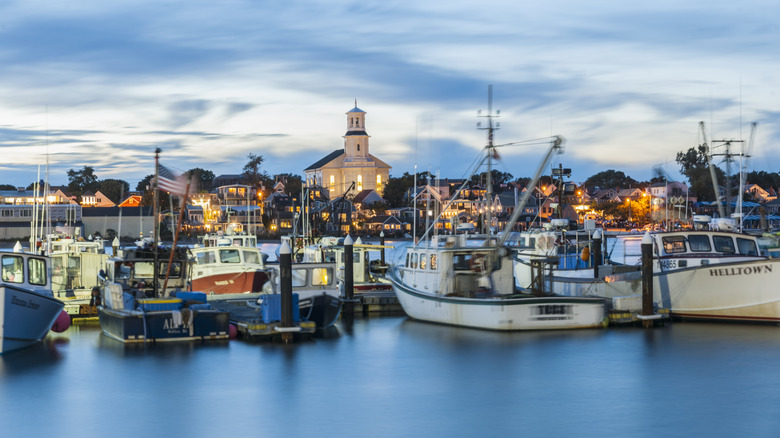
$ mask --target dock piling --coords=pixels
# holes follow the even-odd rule
[[[652,239],[648,231],[646,232],[642,240],[641,247],[642,273],[642,316],[647,317],[642,319],[643,327],[648,328],[653,327],[654,323],[649,317],[653,315],[653,273],[652,244]]]
[[[602,262],[602,234],[600,229],[596,229],[593,235],[592,246],[592,259],[594,275],[595,280],[599,278],[599,267]]]
[[[380,257],[381,265],[384,266],[385,264],[385,236],[384,231],[381,231],[379,237],[380,235],[380,239],[381,253],[381,259]]]
[[[281,327],[287,328],[293,326],[292,297],[292,252],[288,243],[284,241],[281,246],[279,251],[280,269],[279,267],[280,277],[281,309]],[[293,339],[293,334],[285,331],[282,335],[282,343],[290,343]]]
[[[344,305],[343,312],[350,314],[354,311],[353,299],[354,297],[354,266],[353,241],[351,236],[347,235],[344,241]]]

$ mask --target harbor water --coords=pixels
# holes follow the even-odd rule
[[[439,437],[576,436],[618,437],[695,436],[777,436],[780,432],[780,327],[691,323],[673,323],[655,329],[619,328],[572,331],[499,333],[421,323],[399,315],[340,321],[326,335],[296,344],[248,343],[238,340],[202,343],[125,346],[102,335],[98,326],[75,326],[60,334],[50,334],[41,345],[0,357],[0,416],[4,436],[218,437],[239,436],[288,437]]]

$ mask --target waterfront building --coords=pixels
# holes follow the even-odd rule
[[[329,154],[312,164],[304,170],[307,186],[317,185],[328,189],[330,199],[334,199],[345,194],[353,195],[367,189],[372,189],[381,195],[388,180],[391,166],[369,153],[369,136],[366,131],[365,118],[366,112],[356,107],[347,112],[347,131],[344,137],[344,147]]]

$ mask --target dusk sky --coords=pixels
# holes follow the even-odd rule
[[[125,179],[133,190],[140,179],[153,172],[153,149],[162,148],[161,162],[180,172],[197,166],[219,174],[240,173],[250,153],[262,155],[266,172],[303,174],[303,169],[343,144],[347,112],[356,104],[365,111],[371,153],[392,166],[391,176],[425,169],[449,178],[462,178],[486,141],[486,132],[476,129],[477,111],[487,109],[487,86],[493,83],[493,109],[502,111],[495,143],[509,143],[559,134],[567,138],[566,153],[556,160],[573,169],[573,179],[580,182],[599,171],[616,168],[638,180],[650,179],[658,164],[681,181],[675,155],[701,142],[699,122],[704,121],[710,139],[749,139],[751,121],[759,122],[747,170],[780,171],[779,140],[780,3],[773,1],[534,2],[500,1],[484,2],[326,1],[50,1],[0,1],[0,184],[28,185],[48,161],[50,184],[67,184],[67,170],[93,166],[97,177]],[[532,174],[544,151],[537,147],[504,147],[498,169],[518,177]]]

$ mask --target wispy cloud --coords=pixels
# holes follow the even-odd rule
[[[483,8],[462,0],[441,4],[339,0],[324,3],[228,1],[72,1],[65,4],[30,0],[2,2],[0,11],[0,148],[14,163],[2,172],[7,182],[24,185],[35,178],[37,165],[49,159],[52,179],[66,183],[66,170],[91,165],[99,176],[138,180],[150,173],[154,148],[161,147],[170,165],[185,169],[202,166],[218,174],[239,172],[249,153],[263,154],[268,172],[299,172],[321,156],[342,145],[346,112],[356,100],[367,113],[372,152],[392,165],[394,176],[418,167],[437,167],[458,174],[465,159],[485,144],[484,132],[475,129],[477,109],[486,109],[486,84],[495,84],[494,109],[502,109],[502,129],[496,135],[505,142],[561,134],[568,138],[567,165],[583,178],[609,167],[623,170],[638,179],[652,177],[652,165],[673,162],[676,152],[696,144],[700,119],[718,136],[746,136],[749,121],[760,121],[754,154],[765,154],[753,164],[774,171],[780,130],[775,125],[778,113],[774,89],[780,41],[775,20],[780,6],[764,0],[734,3],[656,1],[643,3],[558,1],[525,4],[504,0]],[[514,150],[503,153],[508,171],[518,176],[532,172],[539,150]]]

